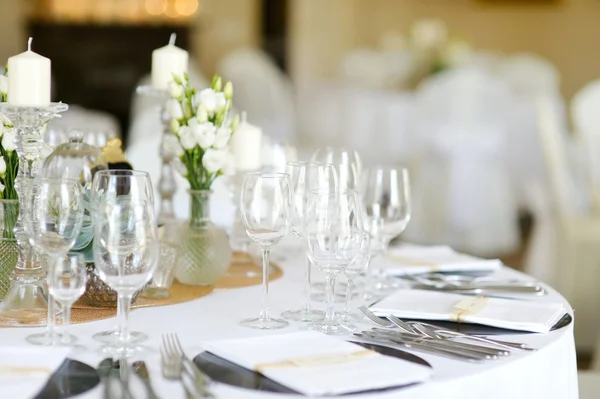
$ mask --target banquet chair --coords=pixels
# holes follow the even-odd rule
[[[406,232],[406,238],[415,242],[433,244],[448,244],[459,250],[484,256],[495,256],[512,252],[518,247],[519,241],[515,198],[509,177],[506,159],[506,142],[511,112],[512,96],[505,82],[484,69],[476,67],[462,67],[430,78],[420,89],[416,101],[413,134],[421,140],[415,147],[420,154],[420,160],[415,171],[413,205],[414,217]]]
[[[217,69],[225,80],[231,80],[235,88],[234,105],[237,109],[247,112],[255,125],[259,126],[268,137],[277,142],[296,143],[296,123],[294,94],[291,81],[262,50],[248,48],[233,51],[225,56],[220,62]]]

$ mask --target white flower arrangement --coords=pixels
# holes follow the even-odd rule
[[[12,123],[6,116],[0,113],[0,199],[18,199],[14,184],[18,169],[19,160],[16,151],[16,132]],[[8,82],[7,76],[8,70],[5,69],[4,75],[0,75],[0,102],[6,102],[8,96],[7,92]]]
[[[189,84],[189,79],[186,73],[183,77],[175,76],[169,87],[170,98],[167,103],[167,110],[171,117],[171,123],[174,137],[165,139],[164,148],[174,154],[181,163],[176,162],[176,170],[180,171],[189,182],[191,190],[209,190],[216,177],[234,173],[234,160],[229,148],[229,142],[239,122],[239,116],[229,119],[228,115],[232,105],[233,89],[231,82],[227,82],[223,87],[221,77],[217,76],[213,78],[211,87],[199,92]]]

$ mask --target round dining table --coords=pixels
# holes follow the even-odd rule
[[[578,397],[577,373],[573,328],[571,324],[546,334],[526,333],[496,336],[503,340],[527,343],[538,351],[515,351],[503,358],[478,364],[464,362],[403,348],[427,361],[434,368],[430,381],[397,389],[345,396],[349,398],[474,399],[558,398],[565,399]],[[184,391],[179,382],[164,379],[161,373],[159,348],[162,334],[177,333],[187,355],[192,358],[203,352],[203,344],[207,341],[290,333],[308,328],[304,323],[293,323],[285,329],[271,331],[255,330],[243,327],[238,323],[244,318],[258,315],[261,303],[262,285],[231,289],[218,289],[203,297],[188,302],[166,306],[134,309],[130,314],[130,330],[145,332],[149,338],[143,345],[143,349],[130,360],[144,359],[148,366],[152,383],[160,398],[185,398]],[[303,282],[305,259],[300,243],[290,236],[274,248],[272,259],[283,271],[283,275],[270,283],[269,301],[272,313],[277,315],[286,310],[299,307],[303,300]],[[100,344],[91,339],[94,333],[114,328],[117,320],[113,318],[72,325],[69,331],[78,337],[77,346],[69,353],[69,358],[96,367],[104,357]],[[287,398],[302,397],[298,395],[273,393],[241,388],[215,382],[211,389],[217,398]],[[0,328],[0,340],[3,346],[26,347],[26,335],[43,330],[40,328]],[[547,286],[548,295],[531,299],[537,301],[563,302],[572,316],[571,308],[562,296]],[[502,277],[523,279],[528,276],[507,267],[496,272]],[[102,383],[77,398],[103,398]],[[131,383],[134,398],[146,398],[142,384]],[[358,324],[359,329],[367,329],[375,326],[365,319],[364,324]],[[355,336],[349,335],[339,339],[358,340]],[[361,378],[361,369],[356,369],[356,378]],[[324,307],[323,303],[314,303],[318,307]]]

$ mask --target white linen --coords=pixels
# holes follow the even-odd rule
[[[8,347],[4,346],[0,348],[0,397],[15,399],[32,397],[40,391],[51,375],[64,361],[71,349],[66,348],[54,348],[23,346],[18,347],[14,346]]]
[[[503,359],[482,364],[471,364],[424,353],[414,352],[433,366],[434,374],[430,382],[392,391],[345,396],[349,399],[414,399],[501,399],[512,398],[519,399],[578,398],[576,359],[572,325],[546,334],[534,334],[503,336],[499,339],[523,342],[539,350],[535,352],[516,352]],[[166,398],[182,398],[185,394],[178,382],[165,380],[161,375],[158,348],[161,342],[161,334],[177,332],[184,347],[190,356],[195,356],[203,350],[201,343],[213,340],[273,335],[305,329],[305,325],[293,323],[289,328],[275,332],[248,329],[239,325],[240,319],[258,315],[263,291],[259,285],[237,289],[218,289],[198,300],[170,306],[134,309],[129,315],[131,330],[147,332],[149,340],[143,344],[147,351],[133,359],[146,361],[158,396]],[[283,268],[284,276],[270,284],[269,293],[272,314],[279,315],[282,311],[298,307],[303,301],[305,258],[299,250],[299,241],[290,236],[274,249],[272,259]],[[112,318],[89,323],[71,325],[70,332],[79,338],[78,344],[88,349],[84,351],[75,349],[69,356],[95,367],[105,355],[100,351],[100,345],[91,338],[94,333],[115,328],[116,319]],[[218,384],[213,389],[218,398],[237,399],[290,398],[284,394],[270,394]],[[40,331],[44,328],[0,328],[0,341],[5,345],[24,346],[26,335]],[[492,276],[496,279],[521,279],[527,276],[507,268],[502,268]],[[572,312],[567,302],[554,290],[548,287],[549,295],[531,300],[537,302],[562,302]],[[102,386],[77,398],[102,399]],[[358,324],[359,329],[370,328],[372,323]],[[314,307],[323,309],[323,304],[313,303]]]
[[[368,353],[360,346],[313,331],[305,331],[274,336],[215,341],[204,344],[205,349],[214,354],[251,370],[259,368],[262,374],[288,387],[304,394],[317,396],[349,393],[411,384],[427,380],[432,372],[429,368],[403,360],[375,353],[360,356],[361,353]],[[298,366],[285,367],[279,363],[299,362]],[[349,361],[343,361],[343,356],[352,356],[357,355]],[[357,370],[360,370],[360,378],[357,378]]]
[[[405,289],[396,292],[370,307],[371,311],[380,316],[394,315],[401,318],[407,318],[429,320],[460,320],[464,322],[516,330],[546,333],[563,317],[566,311],[562,303],[539,303],[522,300],[468,296],[452,293],[410,289]]]
[[[394,276],[410,274],[417,274],[431,272],[481,272],[498,270],[502,265],[501,261],[497,259],[484,259],[469,255],[460,253],[447,246],[423,246],[410,244],[406,244],[400,247],[391,248],[386,255],[386,265],[384,272],[388,275]]]

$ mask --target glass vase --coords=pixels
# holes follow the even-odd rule
[[[12,200],[0,199],[0,227],[1,231],[0,240],[0,301],[5,297],[10,287],[11,282],[10,277],[17,264],[19,255],[17,242],[13,230],[15,226],[19,210],[19,200]]]
[[[182,226],[180,233],[180,244],[176,263],[175,276],[180,283],[190,285],[212,285],[226,272],[230,265],[232,253],[226,233],[212,223],[210,219],[209,205],[211,190],[190,190],[190,220]]]

